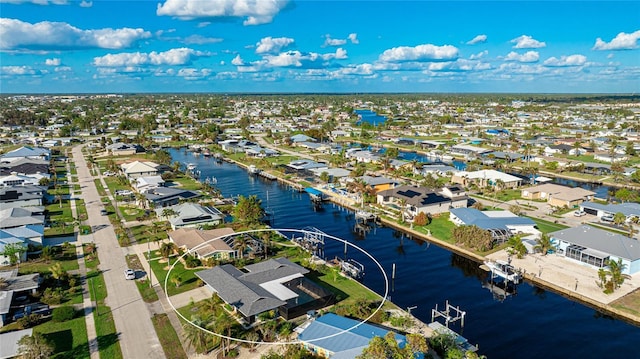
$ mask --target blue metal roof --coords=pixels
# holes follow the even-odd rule
[[[460,219],[465,225],[475,225],[480,228],[489,230],[490,229],[508,229],[508,225],[535,225],[535,222],[529,218],[516,216],[512,217],[488,217],[483,212],[473,208],[453,208],[449,211]]]
[[[371,339],[377,336],[384,337],[390,330],[381,328],[365,323],[364,323],[348,331],[332,337],[311,342],[310,344],[323,348],[331,352],[336,353],[368,346]],[[300,341],[304,342],[333,335],[358,325],[360,321],[342,317],[332,313],[327,313],[313,321],[298,337]],[[401,347],[405,345],[405,337],[396,333],[395,337]]]
[[[318,196],[322,196],[323,193],[320,191],[316,189],[311,187],[308,187],[304,189],[306,192],[312,195]]]

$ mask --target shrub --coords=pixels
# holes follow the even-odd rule
[[[57,308],[53,309],[52,316],[52,320],[55,322],[62,322],[70,320],[74,318],[75,314],[75,309],[71,306],[62,306]]]
[[[18,319],[16,322],[19,329],[25,329],[38,325],[42,320],[42,315],[38,314],[30,314]]]
[[[54,291],[52,288],[46,288],[42,296],[41,301],[46,304],[51,305],[59,304],[61,303],[64,296],[60,288],[56,288]]]
[[[185,267],[188,268],[192,268],[197,267],[201,265],[201,260],[196,257],[192,255],[189,255],[185,257]]]
[[[416,216],[414,220],[414,224],[418,226],[423,226],[427,224],[428,220],[428,219],[427,215],[423,212],[419,212]]]

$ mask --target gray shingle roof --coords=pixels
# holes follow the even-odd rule
[[[246,273],[228,264],[197,272],[196,275],[216,291],[225,302],[236,307],[246,318],[266,311],[274,309],[286,304],[259,285],[264,283],[295,274],[305,274],[309,271],[285,258],[278,258],[245,267]]]
[[[549,237],[584,247],[597,250],[621,258],[627,259],[633,261],[640,259],[640,242],[622,235],[614,233],[587,225],[577,227],[564,229],[556,232],[549,233]]]

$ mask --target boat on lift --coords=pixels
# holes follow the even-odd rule
[[[262,171],[259,168],[252,164],[248,168],[248,172],[251,174],[255,175],[260,173]]]
[[[363,210],[358,210],[357,212],[356,210],[355,217],[357,219],[361,219],[366,221],[370,221],[376,219],[376,215],[373,213]]]
[[[194,163],[188,163],[187,165],[187,169],[188,171],[192,171],[196,169],[197,165]]]
[[[496,276],[513,283],[517,285],[521,281],[523,276],[521,271],[506,261],[500,260],[490,261],[492,260],[485,260],[484,264],[492,274],[492,276]]]

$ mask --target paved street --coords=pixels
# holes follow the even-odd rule
[[[88,216],[86,223],[97,230],[90,236],[97,245],[100,264],[100,268],[103,272],[108,294],[106,304],[111,307],[124,358],[165,358],[164,354],[150,318],[151,314],[145,303],[143,302],[134,282],[125,280],[123,272],[127,265],[124,257],[126,250],[120,247],[117,241],[116,236],[107,216],[101,216],[100,211],[103,207],[94,182],[81,151],[82,146],[75,146],[72,152],[78,175],[78,181],[81,187],[81,197],[85,200]],[[98,314],[97,320],[101,320]]]

